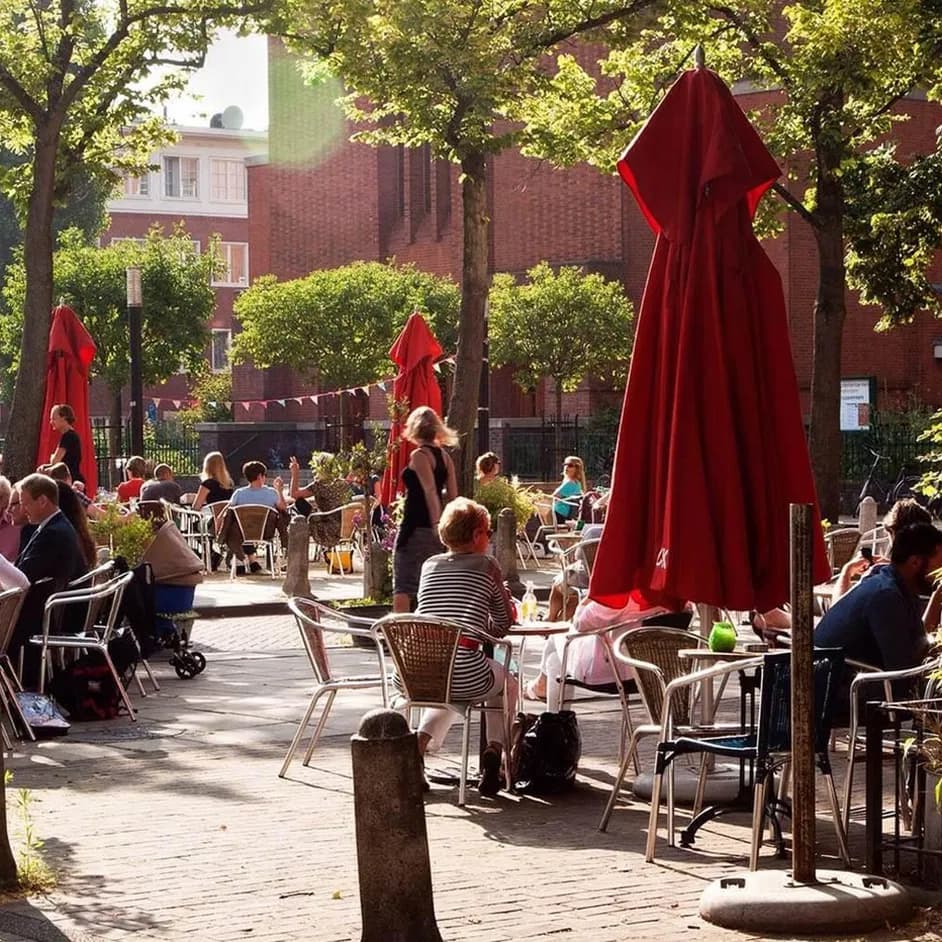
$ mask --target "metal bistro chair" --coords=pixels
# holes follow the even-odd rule
[[[781,829],[777,818],[783,807],[771,792],[773,774],[791,759],[790,697],[791,687],[791,651],[767,653],[762,658],[721,665],[696,672],[669,685],[662,718],[662,741],[658,744],[646,852],[648,863],[654,858],[663,774],[679,755],[710,754],[754,762],[754,792],[750,870],[757,870],[765,819],[768,815],[781,849]],[[670,701],[675,692],[691,684],[753,666],[761,666],[762,674],[758,726],[754,732],[703,738],[672,737]],[[841,649],[817,649],[813,652],[815,749],[818,768],[825,777],[835,830],[842,860],[849,867],[850,860],[828,753],[833,708],[844,661]],[[668,835],[671,844],[673,836],[673,797],[669,777],[668,800]]]
[[[132,720],[136,721],[135,713],[126,689],[109,653],[108,644],[117,633],[122,597],[127,586],[133,578],[133,572],[129,571],[98,587],[82,588],[55,593],[46,601],[43,618],[43,634],[30,638],[30,643],[42,646],[39,691],[45,693],[45,686],[48,654],[51,649],[95,650],[101,653],[116,683],[119,694]],[[52,620],[57,609],[70,605],[81,605],[86,607],[85,630],[78,634],[51,634]]]
[[[332,669],[323,636],[324,631],[374,639],[372,629],[351,627],[335,610],[306,598],[294,597],[288,603],[297,623],[316,683],[313,693],[280,769],[279,777],[284,778],[293,757],[311,721],[321,697],[327,698],[305,754],[302,764],[308,766],[328,718],[337,692],[344,690],[380,689],[383,699],[383,706],[387,704],[387,691],[383,660],[377,645],[378,673],[369,675],[339,675]]]
[[[270,536],[266,536],[272,529],[278,512],[266,505],[244,504],[237,506],[229,505],[227,512],[231,514],[239,530],[241,543],[254,545],[257,553],[260,547],[264,552],[271,578],[278,579],[279,540],[277,532],[271,532]],[[238,558],[233,554],[230,567],[230,579],[235,581]]]
[[[846,563],[850,561],[853,557],[861,538],[860,530],[853,528],[839,528],[830,530],[824,536],[829,561],[833,572],[838,573]]]
[[[193,509],[164,500],[165,512],[168,519],[173,522],[183,536],[186,543],[203,562],[204,570],[209,573],[211,567],[210,556],[210,546],[207,534],[206,519],[202,513]]]
[[[13,588],[0,593],[0,705],[10,724],[14,735],[18,734],[34,740],[35,736],[22,712],[17,695],[23,688],[8,655],[8,650],[26,595],[26,588]],[[2,730],[4,745],[8,750],[12,745],[4,726]]]
[[[455,701],[451,694],[452,677],[460,640],[462,636],[493,645],[496,659],[510,665],[511,642],[493,638],[487,634],[448,620],[417,615],[401,614],[387,616],[376,623],[373,629],[378,640],[385,643],[395,666],[395,694],[386,700],[396,709],[428,707],[443,707],[458,713],[463,722],[458,805],[465,806],[468,759],[470,748],[470,721],[474,710],[489,710],[481,700]],[[506,768],[510,739],[510,714],[508,708],[508,698],[504,695],[501,708],[505,747],[502,751],[505,779],[509,781]],[[503,649],[503,655],[498,655],[498,649]]]

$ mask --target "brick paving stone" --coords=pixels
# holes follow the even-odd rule
[[[230,942],[237,940],[341,942],[360,939],[360,923],[349,738],[363,712],[379,703],[378,692],[342,693],[310,768],[295,761],[286,780],[277,779],[278,768],[310,693],[310,673],[290,617],[200,619],[193,634],[210,662],[204,675],[179,681],[163,660],[154,662],[163,688],[158,695],[137,700],[140,720],[78,725],[60,740],[19,746],[8,762],[16,786],[32,789],[34,824],[47,859],[59,872],[59,884],[41,903],[0,906],[0,942],[50,938],[62,942],[123,942],[127,940]],[[696,916],[700,894],[710,880],[746,867],[749,814],[724,816],[703,829],[694,849],[667,848],[662,829],[656,865],[643,863],[648,805],[625,800],[616,808],[607,834],[595,829],[616,768],[619,715],[608,700],[579,704],[585,754],[577,789],[549,800],[508,796],[483,801],[472,788],[466,809],[455,806],[456,790],[435,786],[426,803],[437,919],[447,942],[662,940],[692,935],[708,941],[750,937],[710,927]],[[336,648],[330,654],[352,670],[370,670],[374,657],[361,649]],[[819,815],[821,851],[833,854],[833,840],[826,814]],[[431,763],[456,768],[457,727],[444,754]],[[28,906],[31,920],[12,921],[21,906]],[[908,936],[889,932],[872,936],[885,942]],[[765,848],[762,867],[781,866]],[[650,760],[651,740],[642,752]]]

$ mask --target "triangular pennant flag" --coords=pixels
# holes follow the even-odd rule
[[[181,404],[181,400],[171,400],[172,404],[177,411],[179,409]]]
[[[386,383],[385,381],[381,381],[376,384],[382,392],[386,392]]]
[[[294,397],[294,402],[296,402],[300,406],[303,402],[303,397]]]
[[[310,396],[310,401],[315,404],[315,405],[319,403],[319,397],[315,395]]]
[[[227,401],[223,403],[223,404],[225,408],[230,409],[232,408],[232,403],[231,401]]]
[[[359,388],[364,394],[368,395],[369,393],[369,388],[368,384],[363,386]]]
[[[217,406],[217,402],[213,401],[208,401],[207,405],[211,408],[216,408]]]
[[[247,411],[251,411],[251,409],[252,403],[248,401],[243,401],[242,404],[245,410]]]
[[[286,399],[277,399],[279,400],[275,400],[281,407],[285,407],[286,403]]]
[[[433,366],[433,371],[436,373],[441,373],[441,364],[439,363],[434,363]]]

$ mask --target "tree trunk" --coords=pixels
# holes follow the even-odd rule
[[[7,812],[4,752],[0,748],[0,889],[9,889],[15,887],[18,882],[18,869],[16,860],[10,846],[7,822]]]
[[[459,492],[466,495],[473,493],[474,435],[482,361],[485,323],[485,307],[488,283],[488,224],[486,197],[486,159],[484,153],[474,153],[462,159],[463,248],[462,292],[454,383],[448,410],[448,423],[459,432],[459,452],[455,455]]]
[[[53,300],[53,198],[55,179],[55,163],[58,146],[58,129],[38,127],[33,165],[32,193],[29,201],[24,239],[24,256],[26,280],[26,292],[19,367],[14,385],[4,457],[5,473],[12,479],[25,475],[35,469],[45,390],[46,361]]]
[[[814,333],[811,399],[810,452],[822,517],[836,523],[839,517],[842,447],[840,428],[840,390],[843,330],[846,316],[845,295],[846,281],[844,260],[843,197],[839,177],[821,172],[818,185],[818,210],[815,215],[819,223],[815,229],[819,260],[819,275],[817,295],[814,308]]]

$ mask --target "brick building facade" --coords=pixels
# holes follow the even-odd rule
[[[457,168],[430,158],[426,149],[374,148],[349,142],[351,130],[333,104],[340,88],[304,89],[277,42],[270,42],[270,160],[249,167],[249,239],[252,277],[271,272],[284,280],[356,260],[396,259],[461,281],[461,204]],[[544,259],[555,265],[576,264],[621,281],[638,309],[654,241],[626,186],[588,167],[562,170],[508,151],[490,161],[490,271],[520,273]],[[922,312],[911,325],[876,336],[877,310],[862,308],[851,294],[842,363],[843,377],[872,379],[878,408],[902,408],[915,403],[942,406],[942,359],[935,358],[935,342],[942,344],[942,324]],[[811,229],[789,212],[783,234],[765,246],[783,278],[797,372],[806,407],[811,375],[812,314],[817,282],[817,263]],[[519,389],[505,370],[492,376],[492,418],[537,416],[554,412],[552,383],[528,394]],[[275,399],[318,391],[283,369],[261,371],[245,366],[234,370],[234,399]],[[896,126],[896,137],[903,155],[933,150],[935,129],[942,121],[942,107],[912,98],[902,106],[911,119]],[[306,401],[237,411],[236,420],[310,422],[333,410]],[[586,417],[600,406],[620,404],[621,390],[605,390],[585,381],[577,392],[564,394],[564,413]],[[761,107],[769,93],[746,92],[738,96],[746,110]],[[384,395],[372,392],[368,412],[377,419],[384,416]]]

